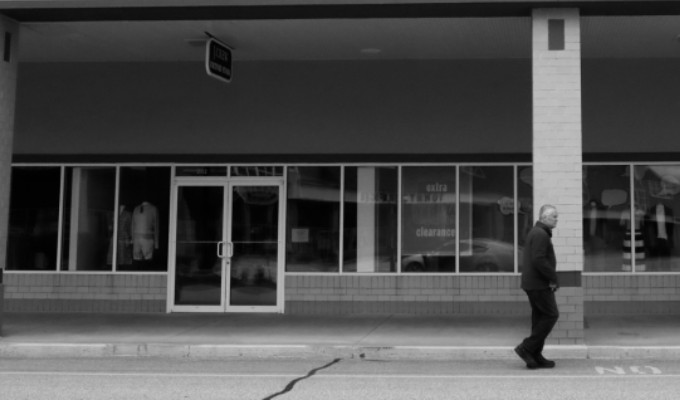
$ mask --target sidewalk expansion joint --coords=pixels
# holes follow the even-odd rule
[[[370,331],[357,341],[353,344],[358,345],[371,335],[381,327],[388,321],[393,318],[394,314],[391,314],[380,320],[378,324],[375,325]]]

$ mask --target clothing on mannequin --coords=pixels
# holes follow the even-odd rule
[[[157,207],[146,201],[144,201],[134,209],[132,216],[133,256],[134,260],[152,260],[154,251],[159,248],[159,224]]]
[[[606,239],[605,241],[606,229],[605,208],[598,200],[591,200],[586,205],[583,212],[584,221],[583,222],[583,228],[585,247],[585,251],[589,254],[594,253],[606,247]]]
[[[646,271],[646,265],[644,264],[645,256],[645,243],[641,228],[643,223],[644,215],[644,211],[636,207],[633,219],[631,216],[630,205],[621,213],[620,224],[626,228],[623,244],[623,255],[622,270],[628,272],[632,271],[632,263],[633,255],[632,248],[634,243],[635,249],[636,271]]]
[[[674,241],[674,218],[672,209],[662,203],[658,203],[649,209],[646,215],[645,226],[645,242],[648,247],[650,257],[655,258],[664,263],[670,260],[671,251]]]
[[[645,224],[648,228],[649,238],[653,241],[649,244],[653,244],[659,240],[664,240],[672,243],[674,234],[674,218],[672,209],[666,206],[662,203],[658,203],[649,209],[647,215],[647,223]]]
[[[597,219],[598,217],[597,206],[595,202],[591,202],[590,207],[588,213],[589,213],[588,218],[589,216],[589,232],[590,236],[595,235],[597,226]]]

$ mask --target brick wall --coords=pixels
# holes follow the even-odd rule
[[[649,314],[680,315],[680,275],[585,275],[583,279],[585,311],[586,316],[608,315],[617,314],[623,315],[628,314]]]
[[[563,287],[556,293],[556,298],[561,316],[546,343],[551,344],[573,345],[578,344],[582,344],[584,339],[584,316],[583,289],[580,287]]]
[[[578,9],[534,9],[532,18],[533,32],[532,78],[533,94],[533,156],[534,215],[537,219],[540,204],[554,204],[559,212],[559,223],[552,237],[558,261],[558,271],[574,271],[579,274],[583,268],[582,195],[582,137],[580,19]],[[583,342],[583,290],[580,286],[568,287],[563,286],[556,296],[560,310],[560,318],[548,342],[560,344],[579,344]],[[550,24],[558,22],[552,26],[561,28],[552,31]],[[564,39],[555,41],[551,40],[556,38]]]
[[[83,274],[49,273],[5,273],[5,311],[14,312],[165,312],[167,297],[167,275],[155,274]]]
[[[519,276],[314,276],[290,275],[286,278],[285,302],[285,313],[325,314],[390,313],[403,314],[509,315],[528,315],[529,311],[526,295],[519,288]]]
[[[286,314],[363,314],[380,313],[430,315],[434,314],[449,315],[511,315],[530,316],[530,307],[525,293],[519,289],[520,276],[312,276],[286,276]],[[547,343],[556,344],[579,344],[583,342],[583,289],[579,287],[563,287],[556,294],[561,316]]]
[[[529,315],[530,309],[525,295],[519,288],[519,276],[317,276],[289,275],[286,279],[286,314],[360,314],[365,313],[480,315]],[[5,273],[5,310],[11,312],[165,312],[167,291],[167,279],[165,275],[153,274],[97,274]],[[561,316],[550,340],[563,344],[574,343],[581,336],[584,316],[620,314],[680,314],[680,275],[583,275],[583,287],[562,287],[557,295]]]
[[[578,10],[566,9],[536,9],[533,18],[533,154],[534,212],[536,218],[539,205],[548,203],[556,206],[560,214],[559,223],[553,240],[558,258],[560,270],[581,271],[583,267],[582,212],[582,138],[581,105],[580,30]],[[550,50],[548,46],[548,24],[550,20],[564,20],[564,50]]]

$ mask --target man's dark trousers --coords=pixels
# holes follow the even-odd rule
[[[559,318],[559,313],[556,302],[554,293],[551,289],[547,288],[542,290],[526,290],[532,310],[532,324],[531,335],[522,342],[523,346],[530,354],[541,354],[545,341]]]

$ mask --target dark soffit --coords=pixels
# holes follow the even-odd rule
[[[652,1],[648,0],[626,1],[608,1],[507,1],[432,3],[366,4],[332,4],[225,6],[177,6],[139,7],[9,8],[0,9],[0,13],[20,22],[138,21],[227,20],[309,19],[408,18],[479,17],[530,17],[533,8],[578,8],[582,16],[676,15],[680,15],[680,1]]]

